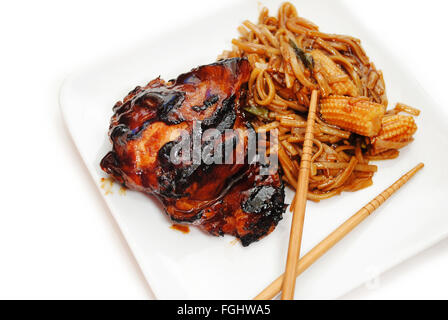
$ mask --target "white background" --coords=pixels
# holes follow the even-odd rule
[[[41,299],[98,298],[149,299],[152,294],[122,236],[86,170],[63,124],[58,104],[58,92],[63,80],[79,68],[114,54],[167,29],[173,29],[187,21],[229,5],[234,1],[181,1],[28,1],[0,2],[0,130],[1,134],[0,159],[0,298],[37,298]],[[378,0],[374,1],[344,0],[365,25],[382,40],[403,62],[439,105],[444,106],[446,100],[448,64],[445,32],[448,28],[446,1]],[[381,276],[377,285],[357,289],[345,297],[349,299],[439,298],[448,299],[448,239]],[[183,57],[179,47],[179,60]]]

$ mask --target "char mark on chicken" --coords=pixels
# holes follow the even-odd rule
[[[101,161],[101,168],[117,181],[130,189],[156,196],[162,203],[166,212],[174,222],[194,224],[213,235],[233,234],[246,246],[270,233],[281,219],[285,210],[284,199],[284,187],[277,170],[270,170],[268,175],[259,174],[263,166],[260,162],[248,160],[248,135],[253,132],[253,128],[240,110],[245,106],[250,69],[248,61],[242,58],[234,58],[199,67],[168,82],[158,78],[150,82],[144,87],[137,87],[114,106],[109,132],[113,148]],[[245,160],[241,162],[231,161],[213,162],[193,161],[197,140],[201,158],[207,149],[223,150],[230,146],[230,155],[235,159],[242,154]],[[173,161],[173,154],[183,157],[182,151],[176,149],[183,140],[182,132],[188,135],[186,149],[191,156],[184,161]],[[217,145],[201,136],[210,129],[221,138]],[[233,136],[225,133],[230,130],[241,133]]]

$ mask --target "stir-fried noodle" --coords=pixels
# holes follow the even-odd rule
[[[320,96],[319,113],[314,132],[314,154],[312,162],[308,198],[315,201],[326,199],[339,194],[343,191],[355,191],[371,186],[373,176],[378,168],[369,161],[397,158],[399,154],[398,149],[410,143],[417,128],[412,116],[398,114],[402,112],[417,116],[418,110],[400,103],[392,111],[386,111],[388,103],[383,75],[368,58],[358,39],[348,36],[323,33],[315,24],[299,16],[295,7],[289,3],[284,3],[279,9],[277,17],[271,16],[266,8],[262,9],[257,25],[247,20],[238,29],[240,37],[232,40],[233,51],[225,51],[220,58],[247,57],[252,69],[249,84],[249,105],[245,110],[253,116],[253,124],[257,132],[271,132],[277,128],[279,142],[278,157],[284,173],[283,179],[292,189],[296,187],[306,125],[307,113],[312,89],[318,89]]]

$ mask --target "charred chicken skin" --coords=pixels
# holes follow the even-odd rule
[[[225,132],[230,130],[246,133],[254,130],[240,110],[245,103],[250,70],[248,60],[241,58],[234,58],[199,67],[168,82],[158,78],[150,82],[144,87],[137,87],[114,106],[109,133],[113,148],[101,161],[102,169],[127,188],[156,196],[163,204],[166,212],[174,222],[193,224],[214,235],[234,234],[246,246],[270,233],[281,219],[285,210],[284,199],[284,187],[277,170],[270,170],[268,175],[259,174],[264,165],[247,157],[247,134],[228,137]],[[242,162],[205,163],[189,160],[178,162],[172,161],[173,150],[181,139],[181,132],[187,132],[191,139],[187,147],[191,154],[195,153],[194,141],[199,141],[201,151],[211,144],[202,138],[194,136],[205,132],[213,128],[221,137],[219,148],[230,145],[233,160],[241,153],[246,159]]]

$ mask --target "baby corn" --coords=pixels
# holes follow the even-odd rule
[[[408,144],[413,141],[413,135],[417,130],[417,126],[412,116],[398,115],[394,115],[390,116],[385,116],[382,120],[382,124],[381,129],[378,135],[372,139],[373,149],[375,154],[383,152],[387,150],[394,149],[400,149]]]
[[[326,55],[322,51],[318,50],[314,50],[311,54],[314,60],[315,64],[315,72],[322,74],[327,81],[331,89],[332,94],[339,95],[347,95],[355,97],[358,96],[358,90],[353,82],[345,72],[334,62]]]
[[[385,113],[385,106],[371,102],[367,99],[346,97],[342,96],[330,96],[330,97],[322,99],[320,105],[320,112],[323,120],[330,124],[335,125],[341,128],[364,136],[371,137],[376,136],[379,132],[381,128],[382,119]]]
[[[417,126],[415,122],[413,117],[409,116],[401,115],[396,115],[392,116],[387,116],[383,118],[382,122],[382,126],[379,134],[377,138],[385,140],[393,141],[398,142],[405,142],[409,140],[417,130]]]

